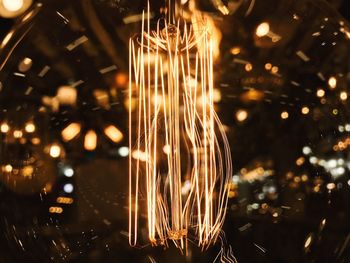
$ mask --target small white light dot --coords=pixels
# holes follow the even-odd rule
[[[304,146],[302,150],[303,154],[308,155],[312,152],[311,148],[308,146]]]
[[[345,130],[348,132],[350,132],[350,124],[346,124],[345,126]]]
[[[67,177],[72,177],[74,174],[74,170],[73,169],[69,167],[70,168],[65,168],[63,172],[63,174]]]
[[[118,154],[122,157],[127,157],[129,154],[129,148],[125,146],[121,147],[120,147],[118,151]]]
[[[72,184],[68,183],[69,184],[65,184],[63,188],[64,192],[68,193],[72,193],[74,190],[74,186]]]

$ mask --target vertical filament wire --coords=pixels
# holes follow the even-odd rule
[[[151,30],[149,12],[143,12],[141,35],[139,39],[129,39],[129,147],[133,150],[129,158],[129,243],[133,246],[137,244],[140,215],[144,213],[147,220],[148,238],[152,244],[168,246],[169,239],[181,250],[186,249],[186,240],[190,238],[204,249],[216,242],[224,221],[228,196],[227,184],[231,175],[231,154],[229,144],[223,127],[214,109],[213,94],[214,84],[213,61],[213,41],[208,28],[204,25],[195,29],[185,23],[181,26],[179,20],[176,25],[166,22],[163,29],[160,25],[162,21],[158,21],[156,30]],[[183,192],[183,184],[186,180],[190,186],[187,192]],[[131,101],[135,97],[137,101],[136,110],[132,108]]]

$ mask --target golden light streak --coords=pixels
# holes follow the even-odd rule
[[[138,241],[139,216],[145,212],[147,219],[148,238],[153,245],[168,246],[168,241],[172,241],[180,250],[185,250],[189,238],[204,250],[216,242],[225,218],[229,190],[226,186],[232,173],[230,148],[224,129],[214,109],[214,75],[213,71],[214,51],[214,42],[206,24],[196,23],[195,28],[181,21],[174,25],[165,21],[165,27],[161,29],[160,24],[164,21],[158,21],[156,31],[150,28],[150,13],[143,13],[141,34],[139,38],[129,39],[129,101],[137,100],[135,109],[129,104],[129,148],[133,150],[129,158],[129,244],[135,246]],[[183,189],[184,181],[189,189],[185,195]]]
[[[124,137],[122,133],[118,128],[113,125],[108,125],[104,130],[104,132],[109,139],[116,143],[119,143],[123,138]]]
[[[96,149],[97,145],[97,135],[95,131],[91,130],[89,130],[86,134],[84,140],[84,146],[85,150],[90,151],[94,151]]]
[[[80,133],[81,129],[81,125],[78,123],[71,123],[66,128],[65,127],[61,133],[63,140],[67,142],[72,140],[73,139]]]

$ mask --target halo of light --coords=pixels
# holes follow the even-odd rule
[[[73,193],[74,189],[74,188],[73,184],[69,183],[68,183],[64,185],[63,188],[64,192],[69,193],[67,194]]]
[[[63,167],[63,173],[65,176],[71,178],[69,177],[73,177],[74,173],[74,172],[73,168],[69,167],[65,167],[64,169]]]
[[[24,3],[24,0],[2,0],[2,5],[3,3],[4,8],[11,12],[15,12],[19,10],[23,7]]]
[[[269,33],[270,29],[270,24],[267,22],[263,22],[257,26],[256,31],[257,32],[255,32],[258,37],[263,37],[267,35]]]

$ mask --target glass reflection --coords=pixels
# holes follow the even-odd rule
[[[350,35],[350,25],[326,1],[215,1],[197,0],[181,1],[182,17],[189,20],[198,15],[204,15],[216,30],[217,58],[214,66],[215,78],[214,107],[223,123],[232,150],[233,172],[228,188],[229,203],[224,228],[227,238],[206,252],[202,251],[192,244],[184,257],[173,247],[166,251],[149,246],[130,248],[128,244],[127,223],[128,168],[127,161],[129,154],[140,154],[128,148],[128,108],[137,108],[137,101],[128,98],[128,42],[130,37],[140,31],[140,13],[147,6],[145,1],[123,1],[102,0],[56,1],[44,0],[32,4],[28,10],[17,18],[16,24],[1,41],[0,62],[0,228],[3,234],[0,238],[0,254],[4,262],[209,262],[222,258],[221,245],[231,249],[238,262],[346,262],[349,256],[350,188],[349,137],[350,125],[348,100]],[[152,23],[166,14],[163,1],[150,1],[152,9]],[[183,182],[182,191],[188,191],[188,182]]]

